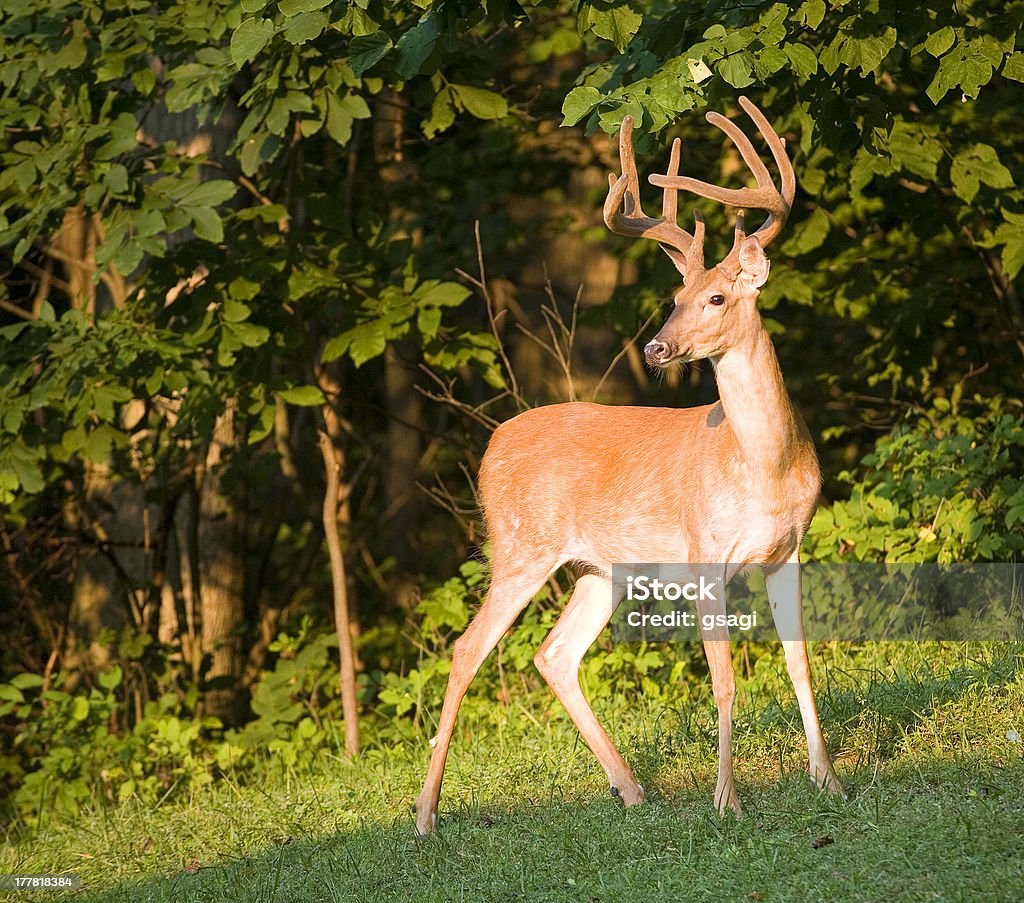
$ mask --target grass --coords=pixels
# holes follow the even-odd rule
[[[95,809],[70,822],[52,822],[2,849],[0,872],[76,871],[83,876],[83,891],[60,896],[78,901],[233,901],[528,901],[707,900],[976,901],[1021,899],[1024,883],[1024,757],[1012,731],[1024,734],[1024,658],[1019,649],[904,645],[851,650],[834,647],[815,657],[815,679],[825,730],[851,797],[848,802],[817,794],[804,774],[806,750],[780,654],[765,655],[740,683],[736,738],[737,773],[745,818],[720,817],[714,812],[715,744],[713,708],[705,686],[679,693],[678,703],[607,696],[594,705],[649,792],[647,804],[625,811],[609,795],[604,777],[560,709],[535,706],[528,719],[511,710],[495,727],[468,718],[456,733],[443,798],[441,831],[433,838],[415,839],[409,807],[419,788],[428,753],[425,740],[369,749],[353,763],[326,756],[315,774],[278,774],[246,785],[226,780],[161,805]],[[28,903],[55,897],[21,891],[10,898]]]

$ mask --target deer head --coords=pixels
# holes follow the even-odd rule
[[[745,97],[739,98],[740,105],[752,119],[770,148],[781,175],[782,189],[776,189],[766,167],[745,135],[734,123],[714,111],[705,118],[730,137],[753,174],[758,188],[727,189],[679,175],[680,139],[674,140],[667,173],[649,176],[650,183],[663,189],[662,217],[647,217],[640,206],[639,187],[632,140],[633,119],[625,117],[620,133],[621,176],[609,175],[609,192],[603,208],[606,225],[615,233],[657,240],[685,279],[674,297],[675,308],[658,334],[644,349],[648,364],[661,367],[673,362],[718,357],[755,336],[762,327],[755,300],[767,279],[770,265],[764,250],[781,232],[791,208],[795,192],[795,176],[781,137],[774,131],[761,111]],[[724,260],[708,269],[704,265],[704,222],[699,210],[694,210],[695,228],[690,234],[677,223],[678,190],[686,191],[739,208],[767,210],[769,217],[752,235],[746,235],[743,209],[738,212],[733,247]]]

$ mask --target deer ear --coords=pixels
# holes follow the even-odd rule
[[[680,274],[685,277],[686,273],[686,254],[677,249],[661,244],[660,247],[670,258]]]
[[[770,262],[766,256],[760,243],[756,237],[748,237],[741,244],[738,257],[741,270],[740,277],[748,281],[751,287],[759,289],[767,282],[770,266]]]

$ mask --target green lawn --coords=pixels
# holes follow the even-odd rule
[[[763,900],[954,901],[1017,900],[1024,897],[1024,744],[1012,732],[1024,733],[1024,656],[1018,648],[901,645],[859,650],[825,649],[813,659],[824,728],[851,796],[848,803],[816,793],[804,773],[806,751],[780,655],[772,655],[740,681],[736,737],[737,774],[746,816],[738,821],[714,812],[715,746],[713,707],[706,687],[690,687],[677,708],[609,697],[596,706],[650,794],[647,804],[625,812],[609,795],[603,775],[558,706],[530,696],[526,716],[515,706],[486,726],[465,721],[455,738],[443,797],[441,831],[431,839],[414,838],[410,810],[429,755],[425,740],[370,749],[353,763],[325,757],[319,772],[238,784],[225,781],[156,807],[97,808],[72,823],[51,823],[3,848],[1,872],[77,871],[86,889],[60,898],[93,901],[326,901],[463,900],[470,901]],[[21,891],[9,897],[24,902],[55,898]]]

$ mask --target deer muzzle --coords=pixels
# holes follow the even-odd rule
[[[660,340],[656,338],[650,342],[645,347],[645,357],[648,364],[652,366],[663,366],[677,356],[677,350],[674,344]]]

